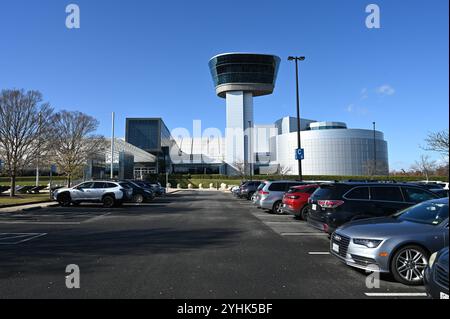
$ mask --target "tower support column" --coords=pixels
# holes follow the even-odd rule
[[[231,91],[226,93],[226,156],[225,160],[237,174],[239,170],[244,169],[248,176],[250,173],[252,152],[249,148],[250,144],[250,126],[253,126],[253,95],[251,92],[237,91]]]

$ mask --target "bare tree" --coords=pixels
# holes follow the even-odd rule
[[[379,160],[375,162],[376,161],[371,159],[366,161],[363,165],[363,169],[364,173],[366,176],[387,175],[389,174],[389,168],[386,162],[384,161]]]
[[[19,171],[25,166],[32,162],[37,156],[42,146],[41,141],[48,141],[46,137],[50,130],[49,121],[53,111],[48,103],[43,103],[42,95],[39,91],[9,90],[3,90],[0,94],[0,156],[4,157],[6,171],[11,180],[11,186],[10,197],[15,196],[16,180]]]
[[[234,162],[232,166],[240,177],[243,178],[246,176],[246,164],[244,162],[238,161],[236,162]]]
[[[288,175],[292,170],[290,166],[284,165],[279,164],[277,170],[277,174],[283,176]]]
[[[81,172],[88,159],[93,156],[100,153],[105,153],[106,144],[105,139],[101,136],[94,134],[99,124],[96,119],[81,112],[77,112],[61,111],[54,115],[53,119],[54,133],[54,145],[52,158],[57,166],[59,171],[65,175],[69,186],[71,185],[72,178]]]
[[[427,155],[421,155],[420,159],[414,163],[411,169],[417,171],[421,173],[425,176],[427,181],[429,180],[429,177],[436,167],[436,161],[432,160],[429,159],[431,158]]]
[[[448,130],[444,130],[442,131],[433,133],[429,133],[425,141],[427,145],[424,149],[424,150],[437,152],[448,158],[449,156],[449,132]]]
[[[367,160],[363,165],[364,174],[367,176],[372,176],[376,175],[376,171],[375,162],[374,160]]]

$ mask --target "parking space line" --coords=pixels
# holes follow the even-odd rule
[[[20,224],[39,225],[78,225],[82,223],[80,222],[45,222],[27,221],[0,221],[0,224]]]
[[[0,221],[0,224],[16,224],[39,225],[79,225],[83,223],[91,223],[103,218],[113,213],[114,212],[110,212],[100,215],[96,216],[91,213],[88,212],[84,213],[80,213],[88,216],[81,216],[88,219],[77,221],[49,221],[41,220],[43,221],[37,220],[9,220],[11,221],[6,220]],[[48,217],[53,215],[40,215],[37,217]],[[65,219],[65,214],[60,216]],[[70,212],[66,214],[70,216]]]
[[[29,236],[29,234],[23,233],[0,233],[0,241],[2,240],[6,240],[18,238],[21,238]],[[16,236],[1,237],[5,235],[14,235]]]
[[[274,217],[278,218],[282,217],[283,218],[287,218],[287,216],[285,215],[280,215],[265,213],[254,213],[252,214],[256,217],[271,217],[276,218]]]
[[[297,224],[290,222],[292,221],[262,221],[267,224],[282,225],[289,225],[298,226],[301,224]]]
[[[425,293],[365,293],[366,296],[371,297],[425,297],[428,295]]]
[[[94,222],[107,216],[113,213],[111,212],[110,212],[97,216],[93,217],[82,222],[83,223],[89,223]]]
[[[308,252],[309,255],[330,255],[330,252]]]
[[[324,233],[306,232],[288,232],[284,233],[280,233],[280,235],[285,236],[328,236],[328,235]]]
[[[12,245],[19,244],[38,238],[47,235],[47,233],[0,233],[0,235],[18,235],[16,236],[0,238],[0,245]],[[28,237],[19,241],[2,243],[1,241],[4,241],[17,238],[22,238],[24,237]]]

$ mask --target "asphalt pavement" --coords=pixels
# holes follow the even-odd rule
[[[329,255],[328,237],[310,228],[303,222],[294,220],[292,216],[269,214],[252,206],[250,202],[233,198],[231,194],[218,191],[182,191],[139,206],[135,205],[106,209],[98,205],[84,205],[77,207],[45,207],[38,210],[0,214],[0,298],[259,298],[387,298],[424,297],[424,287],[410,287],[397,283],[388,274],[381,277],[380,288],[369,289],[366,285],[367,274],[363,271],[350,268]],[[66,288],[66,266],[76,264],[80,270],[80,288]]]

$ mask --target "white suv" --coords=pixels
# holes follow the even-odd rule
[[[131,199],[134,191],[124,183],[108,181],[90,181],[88,182],[84,182],[73,187],[69,188],[62,188],[58,189],[53,192],[53,199],[63,206],[70,206],[70,204],[78,205],[82,202],[101,202],[104,206],[109,208],[122,203],[123,201]]]

